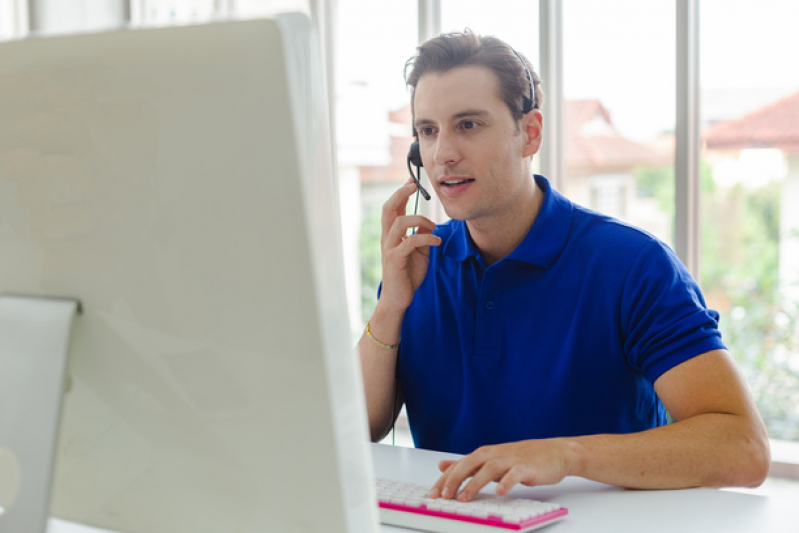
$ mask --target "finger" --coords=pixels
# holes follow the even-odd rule
[[[425,223],[416,226],[416,230],[415,233],[424,233],[431,234],[438,227],[435,223],[428,219],[425,219]],[[419,216],[417,215],[411,215],[414,216]]]
[[[416,184],[411,180],[394,192],[384,204],[381,218],[382,234],[384,237],[388,234],[396,219],[405,214],[407,202],[410,197],[416,190]]]
[[[471,501],[476,494],[485,486],[490,482],[502,480],[505,473],[509,470],[509,466],[504,465],[500,460],[493,459],[483,463],[481,467],[474,474],[471,479],[458,494],[457,499],[463,502]]]
[[[437,246],[441,244],[441,240],[438,236],[430,234],[413,234],[402,238],[399,248],[404,249],[404,252],[409,254],[415,251],[420,251],[426,255],[429,254],[428,247],[433,246]]]
[[[449,467],[457,462],[458,461],[450,460],[441,460],[438,465],[439,469],[442,473],[446,471]]]
[[[430,235],[435,230],[436,224],[429,219],[420,215],[405,215],[395,219],[391,227],[382,244],[383,246],[394,247],[400,244],[408,235],[408,228],[420,228],[415,234]]]
[[[466,479],[474,474],[483,463],[476,461],[474,457],[470,455],[450,466],[442,477],[443,481],[440,491],[440,496],[445,499],[451,499],[456,496],[460,487]]]
[[[496,493],[503,496],[508,494],[513,487],[525,480],[525,468],[521,465],[515,465],[506,472],[499,481],[496,489]],[[528,484],[532,486],[532,483]]]
[[[441,490],[445,481],[445,476],[441,476],[434,484],[429,493],[428,496],[433,499],[441,497]],[[457,463],[457,461],[451,460],[441,460],[438,465],[439,470],[443,473],[445,473]]]

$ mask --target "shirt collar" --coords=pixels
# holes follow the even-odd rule
[[[558,257],[566,244],[571,225],[573,210],[573,204],[561,194],[552,188],[545,176],[535,175],[536,184],[544,193],[544,198],[539,212],[533,225],[520,245],[505,258],[524,262],[544,268],[549,267]],[[464,261],[471,257],[478,257],[479,253],[470,236],[465,221],[452,221],[453,230],[443,249],[445,255],[457,261]]]
[[[464,221],[458,220],[452,220],[449,222],[452,226],[452,232],[443,247],[443,254],[448,257],[456,261],[464,261],[471,257],[478,257],[479,251],[474,244],[469,234],[468,229]]]

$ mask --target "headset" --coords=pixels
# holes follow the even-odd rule
[[[418,200],[419,192],[428,202],[431,198],[429,194],[420,183],[420,170],[423,165],[421,157],[417,130],[412,125],[412,133],[414,140],[411,144],[409,150],[407,157],[407,166],[412,179],[416,183],[417,187],[416,207],[418,208]],[[529,69],[519,53],[511,47],[509,47],[519,60],[523,67],[527,78],[530,90],[529,96],[525,95],[522,100],[521,107],[522,114],[526,114],[538,107],[533,80]],[[416,166],[416,174],[414,174],[411,165]]]
[[[527,78],[530,90],[529,96],[523,97],[521,109],[522,113],[526,114],[539,106],[536,97],[534,88],[535,88],[531,74],[526,63],[515,49],[511,48],[514,54],[516,55],[523,67]]]
[[[420,169],[423,165],[420,153],[418,134],[412,125],[413,138],[416,139],[411,143],[407,158],[407,164],[410,175],[417,186],[417,192],[421,194],[424,198],[424,199],[429,201],[431,198],[430,194],[424,189],[420,182]],[[416,166],[416,173],[415,175],[411,166],[412,165]],[[417,207],[418,205],[418,193],[417,195]]]

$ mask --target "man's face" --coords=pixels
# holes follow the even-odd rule
[[[495,220],[508,220],[510,214],[524,208],[535,186],[529,174],[529,165],[525,159],[539,149],[541,138],[541,114],[536,110],[530,113],[518,124],[500,96],[498,77],[489,69],[480,65],[453,69],[443,73],[431,73],[423,75],[418,82],[414,94],[414,124],[419,135],[420,149],[424,167],[447,213],[451,218],[475,222]]]

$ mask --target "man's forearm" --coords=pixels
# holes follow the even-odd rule
[[[714,350],[688,360],[665,373],[655,382],[656,393],[666,407],[679,422],[635,434],[614,436],[608,435],[589,436],[576,439],[578,455],[589,460],[578,461],[578,475],[618,485],[640,488],[675,488],[693,486],[751,486],[761,484],[767,473],[770,460],[767,432],[744,380],[725,350]]]
[[[395,409],[395,378],[398,347],[388,347],[398,342],[404,315],[385,310],[378,305],[369,323],[372,335],[371,339],[365,330],[358,345],[362,369],[371,437],[374,442],[382,439],[389,430],[393,422],[392,415],[396,416]]]
[[[438,465],[443,474],[431,490],[431,497],[457,498],[462,501],[470,501],[489,481],[497,481],[497,494],[506,495],[516,484],[535,485],[556,484],[567,476],[578,476],[614,485],[642,489],[671,489],[701,486],[757,486],[765,479],[769,464],[768,440],[757,418],[721,413],[707,413],[673,424],[633,434],[617,435],[603,435],[523,441],[482,447],[458,461],[443,461]]]
[[[767,474],[770,460],[768,440],[757,421],[738,415],[715,413],[707,413],[666,426],[630,435],[597,435],[573,438],[567,445],[571,457],[569,464],[570,474],[602,482],[631,488],[652,489],[681,488],[699,486],[713,487],[730,486],[756,486],[762,483]]]

